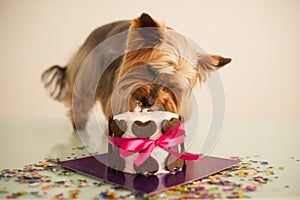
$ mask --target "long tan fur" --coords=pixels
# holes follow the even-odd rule
[[[189,114],[185,112],[189,98],[189,94],[194,87],[198,80],[203,83],[209,73],[223,66],[231,61],[231,59],[215,55],[209,55],[202,52],[197,52],[189,43],[186,38],[174,31],[167,29],[165,25],[161,23],[144,13],[139,17],[131,21],[121,21],[106,25],[99,28],[94,31],[71,60],[66,68],[61,68],[62,70],[55,69],[45,71],[42,77],[46,87],[50,86],[57,76],[61,78],[55,83],[59,85],[56,99],[65,103],[70,109],[69,115],[74,128],[85,128],[88,118],[88,114],[95,101],[100,101],[104,112],[108,119],[111,116],[125,111],[164,110],[176,113],[187,119]],[[75,95],[73,93],[76,76],[81,65],[84,60],[95,47],[106,39],[116,34],[128,30],[128,34],[127,41],[124,41],[126,48],[124,55],[113,62],[105,71],[98,84],[95,99],[85,98],[86,90],[84,85],[79,93]]]

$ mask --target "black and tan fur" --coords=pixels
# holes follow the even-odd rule
[[[66,67],[54,66],[45,71],[42,75],[42,79],[45,85],[50,91],[50,95],[55,99],[64,103],[70,109],[69,116],[73,124],[74,128],[85,128],[88,119],[88,115],[95,102],[99,101],[107,118],[115,114],[127,111],[136,111],[136,108],[154,110],[163,110],[176,113],[188,120],[188,114],[184,113],[185,107],[189,107],[189,104],[183,103],[182,98],[188,98],[191,91],[198,82],[204,82],[208,74],[230,62],[231,58],[224,58],[220,56],[206,54],[202,52],[198,52],[190,46],[185,38],[174,31],[169,31],[165,25],[155,20],[147,14],[143,14],[134,20],[120,21],[105,25],[95,30],[91,34],[70,61]],[[123,55],[108,66],[98,83],[95,99],[87,98],[86,95],[88,88],[83,85],[81,91],[75,95],[73,93],[73,88],[76,78],[79,69],[84,60],[95,47],[105,40],[124,31],[128,31],[127,41],[123,41],[126,46],[126,50]],[[113,99],[112,95],[115,88],[123,92],[125,98]],[[148,44],[153,44],[153,48],[143,48]],[[154,27],[148,31],[143,31],[145,28]],[[144,82],[146,84],[134,84]],[[137,50],[137,46],[141,48]],[[115,99],[116,102],[112,104]]]

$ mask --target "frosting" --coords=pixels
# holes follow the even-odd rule
[[[129,127],[122,136],[124,138],[136,138],[138,137],[134,134],[132,129],[134,122],[139,121],[143,123],[150,121],[151,121],[155,122],[156,126],[157,126],[155,131],[150,138],[151,139],[155,140],[159,138],[162,134],[161,129],[162,131],[162,121],[165,120],[171,120],[172,118],[176,118],[180,117],[177,114],[169,112],[163,111],[153,111],[149,112],[127,112],[114,116],[113,119],[121,120],[125,120],[127,123],[127,127]]]
[[[109,123],[110,123],[110,135],[115,137],[124,138],[148,138],[152,140],[156,140],[160,138],[163,134],[165,130],[175,125],[180,123],[180,116],[174,113],[163,111],[152,111],[150,112],[127,112],[114,116]],[[155,174],[168,173],[167,167],[169,159],[170,154],[166,151],[159,147],[155,147],[152,152],[150,157],[139,167],[134,164],[134,162],[139,155],[136,153],[131,155],[124,158],[120,158],[120,152],[119,147],[110,144],[112,149],[109,163],[111,163],[113,168],[114,168],[127,173],[147,173],[148,169],[151,171],[155,171]],[[179,152],[184,152],[183,143],[182,145],[178,145],[176,151]],[[170,123],[162,123],[167,121]],[[117,128],[111,128],[113,127],[119,127]],[[180,168],[183,166],[181,164]]]

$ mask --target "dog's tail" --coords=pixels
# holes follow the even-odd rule
[[[50,68],[43,72],[41,78],[45,88],[49,91],[51,98],[52,96],[55,100],[62,101],[64,100],[67,94],[68,85],[66,73],[67,71],[67,66],[65,67],[63,67],[57,65],[50,67]]]

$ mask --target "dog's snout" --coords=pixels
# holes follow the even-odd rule
[[[142,98],[141,102],[143,106],[144,107],[148,108],[154,105],[155,100],[153,100],[155,99],[150,97],[150,98],[143,97],[145,98]]]
[[[153,111],[166,111],[162,105],[158,104],[154,105],[151,107],[150,108],[148,111],[150,112]]]

